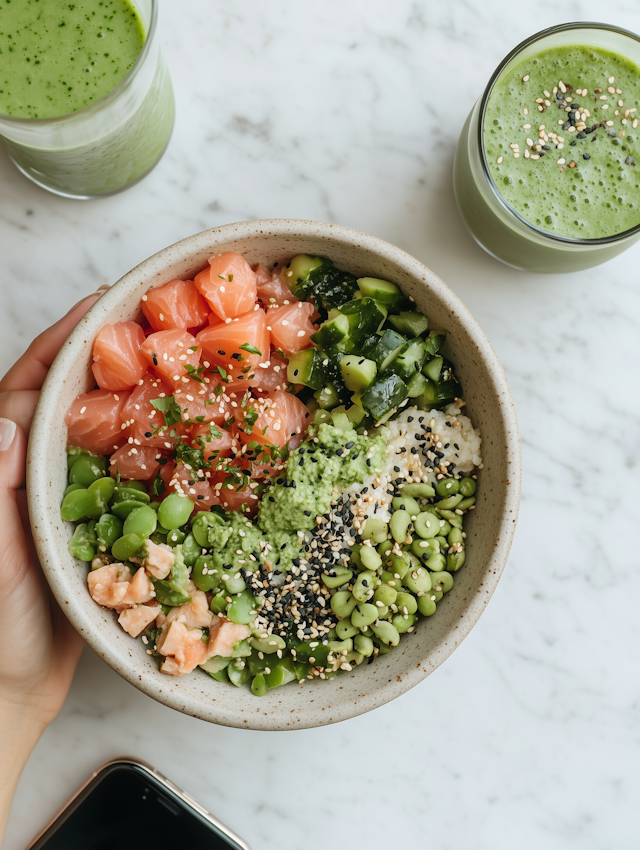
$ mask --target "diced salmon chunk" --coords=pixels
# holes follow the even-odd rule
[[[113,391],[124,390],[135,386],[145,373],[147,366],[146,361],[140,350],[145,338],[144,332],[137,322],[119,322],[118,323],[105,325],[98,334],[93,344],[93,360],[92,369],[97,382],[101,388]]]
[[[191,328],[196,328],[208,323],[209,307],[197,290],[193,281],[175,279],[159,287],[149,290],[142,300],[142,310],[154,331],[178,328],[185,330]]]
[[[206,300],[217,317],[222,320],[233,318],[253,309],[257,298],[256,275],[242,255],[236,252],[225,252],[209,259],[210,266],[195,277],[195,286]]]
[[[129,397],[127,392],[115,392],[99,389],[81,395],[73,402],[66,414],[65,421],[68,427],[68,445],[81,447],[100,455],[109,454],[120,446],[127,438],[124,430],[121,415]]]
[[[203,633],[200,628],[190,629],[183,623],[173,620],[163,632],[157,644],[158,652],[167,657],[161,667],[162,672],[177,676],[189,673],[206,660],[207,656],[207,645],[202,641]]]
[[[166,622],[170,623],[175,621],[184,623],[189,628],[209,628],[213,616],[209,608],[206,593],[195,588],[190,602],[183,605],[172,608],[166,616]]]
[[[158,449],[151,447],[127,443],[111,455],[110,462],[110,474],[114,479],[119,474],[124,479],[147,481],[155,476],[160,467],[158,460]]]
[[[141,604],[122,610],[119,616],[118,621],[124,630],[129,633],[132,637],[137,637],[156,617],[161,608],[157,605],[153,606]]]
[[[231,657],[234,645],[239,641],[249,638],[251,631],[248,626],[234,623],[223,617],[213,615],[211,624],[209,642],[207,646],[207,659],[214,656]]]
[[[189,370],[197,370],[200,360],[200,351],[195,338],[185,330],[175,329],[156,332],[148,336],[141,347],[142,354],[166,382],[172,388],[189,382],[190,378],[188,374]]]
[[[145,544],[145,556],[143,559],[142,564],[146,571],[155,578],[161,580],[166,578],[169,574],[173,566],[175,560],[175,556],[171,547],[165,544],[157,544],[148,539]]]
[[[106,565],[89,573],[87,579],[89,590],[92,597],[97,603],[105,607],[120,608],[132,606],[136,604],[148,602],[156,596],[153,585],[142,566],[133,577],[129,568],[120,563]]]

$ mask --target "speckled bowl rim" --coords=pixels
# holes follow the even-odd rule
[[[27,496],[35,544],[45,575],[56,598],[70,621],[96,653],[114,670],[149,696],[177,710],[221,725],[269,731],[312,728],[352,718],[385,704],[417,685],[449,657],[478,621],[496,587],[506,564],[515,531],[521,492],[521,449],[515,408],[504,371],[491,344],[475,319],[461,301],[438,276],[412,256],[395,246],[378,238],[344,226],[303,220],[275,219],[233,223],[210,229],[181,240],[150,257],[126,274],[92,307],[69,337],[52,365],[42,388],[30,436],[27,465]],[[53,418],[61,389],[74,361],[95,336],[104,323],[104,317],[121,301],[121,293],[152,282],[165,268],[205,249],[215,252],[216,246],[232,240],[258,238],[262,235],[295,238],[320,238],[363,249],[397,266],[433,293],[466,330],[490,376],[492,394],[504,424],[508,476],[504,482],[503,511],[490,559],[483,571],[482,589],[467,606],[464,614],[428,658],[355,700],[331,708],[330,717],[312,706],[292,723],[286,713],[257,711],[248,719],[213,703],[205,706],[198,700],[167,687],[161,688],[147,676],[142,675],[130,653],[118,653],[100,630],[92,630],[86,609],[95,604],[87,594],[86,601],[78,602],[74,596],[76,582],[62,568],[62,562],[70,560],[69,553],[58,551],[54,537],[54,523],[60,519],[46,514],[44,493],[51,484],[47,471],[48,442],[50,438],[47,420]]]

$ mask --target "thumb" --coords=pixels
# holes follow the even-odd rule
[[[23,484],[25,472],[26,441],[21,428],[13,420],[0,417],[0,498],[4,500],[8,491],[15,491]]]
[[[24,528],[29,526],[24,499],[19,498],[23,491],[18,492],[25,482],[26,438],[21,428],[10,419],[0,417],[0,514],[4,518],[1,538],[2,544],[0,555],[0,573],[5,587],[21,583],[28,568],[29,551]]]

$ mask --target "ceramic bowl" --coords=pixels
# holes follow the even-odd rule
[[[65,614],[94,651],[119,674],[149,696],[177,710],[217,724],[257,730],[288,730],[321,726],[363,714],[403,694],[433,672],[459,645],[483,613],[505,566],[515,530],[520,494],[521,460],[516,414],[505,374],[487,337],[461,301],[434,273],[404,251],[379,239],[342,226],[298,220],[265,220],[225,225],[191,236],[159,252],[129,272],[96,303],[71,334],[50,369],[41,394],[30,437],[28,465],[28,495],[34,540],[48,581]],[[456,577],[454,589],[442,599],[433,618],[421,619],[414,633],[403,636],[399,646],[390,653],[328,682],[293,683],[256,698],[249,690],[216,681],[198,671],[179,679],[160,673],[156,660],[146,654],[145,646],[122,631],[112,612],[95,605],[86,588],[86,566],[70,557],[67,546],[73,527],[60,519],[60,505],[66,484],[66,428],[63,416],[74,398],[94,386],[90,366],[93,339],[104,324],[138,318],[140,298],[149,288],[176,278],[189,278],[206,266],[209,255],[230,250],[241,252],[250,263],[270,263],[302,253],[328,256],[339,266],[359,276],[372,276],[396,282],[436,326],[448,330],[447,355],[455,364],[464,389],[468,415],[481,431],[484,468],[480,471],[477,507],[467,521],[468,561]]]

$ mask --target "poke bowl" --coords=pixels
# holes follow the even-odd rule
[[[346,227],[298,220],[264,220],[226,225],[191,236],[147,259],[110,288],[83,318],[60,351],[43,386],[30,437],[27,488],[34,542],[52,592],[76,629],[102,659],[139,690],[176,710],[222,725],[261,730],[286,730],[321,726],[359,715],[396,698],[425,678],[451,654],[481,616],[505,566],[515,530],[520,494],[521,460],[516,415],[504,372],[482,329],[453,292],[429,269],[394,245]]]

